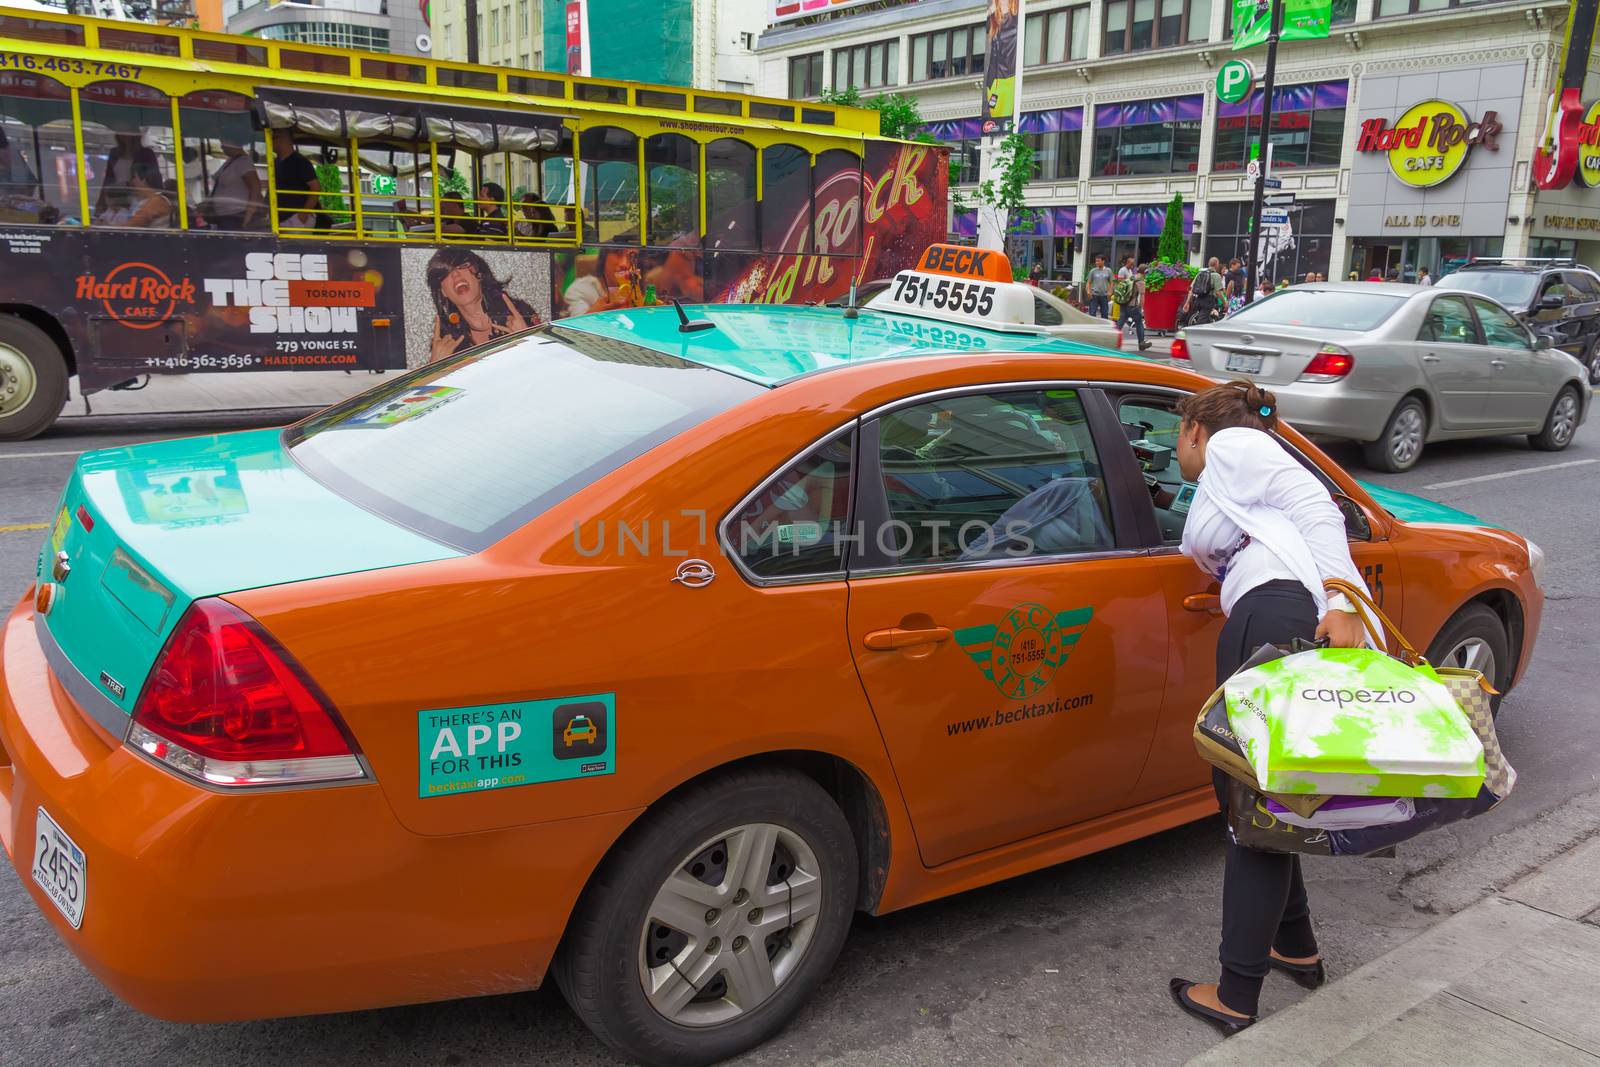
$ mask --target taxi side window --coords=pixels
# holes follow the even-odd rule
[[[1172,404],[1164,401],[1140,398],[1126,398],[1119,405],[1119,420],[1143,475],[1164,544],[1180,544],[1193,488],[1185,485],[1177,463],[1178,434],[1181,421]]]
[[[844,569],[852,465],[853,435],[846,433],[829,441],[765,483],[754,497],[730,518],[725,532],[744,567],[754,576],[765,579],[789,579],[840,574]]]
[[[1419,340],[1425,342],[1464,344],[1480,344],[1471,314],[1464,299],[1456,296],[1440,296],[1433,300],[1419,334]]]
[[[1104,479],[1079,396],[1074,389],[955,396],[889,413],[880,419],[880,462],[889,520],[877,537],[880,546],[904,565],[1053,556],[1108,550],[1115,546]]]
[[[1042,326],[1062,325],[1065,320],[1057,307],[1036,293],[1034,297],[1035,311],[1035,324]]]

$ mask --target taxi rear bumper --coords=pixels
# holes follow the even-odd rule
[[[609,845],[638,813],[619,812],[479,834],[428,837],[401,827],[377,784],[226,794],[179,780],[89,722],[49,670],[34,627],[30,596],[13,611],[0,638],[0,840],[25,890],[68,948],[114,993],[143,1012],[173,1021],[210,1022],[331,1012],[531,989],[539,986],[578,894]],[[36,811],[42,807],[84,851],[87,895],[81,928],[74,930],[31,877]]]

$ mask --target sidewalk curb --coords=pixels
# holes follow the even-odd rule
[[[1593,1009],[1600,1001],[1600,837],[1592,837],[1499,893],[1476,903],[1379,958],[1189,1061],[1187,1067],[1220,1067],[1277,1063],[1318,1064],[1507,1062],[1504,1054],[1511,1050],[1522,1062],[1600,1064],[1600,1028]],[[1454,1034],[1451,1056],[1442,1057],[1435,1042],[1440,1034]],[[1512,996],[1502,993],[1511,973],[1523,981]]]

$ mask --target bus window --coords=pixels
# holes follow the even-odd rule
[[[713,141],[706,150],[707,247],[714,250],[756,250],[756,150],[752,145],[730,138]]]
[[[810,228],[811,208],[810,156],[806,150],[797,146],[780,144],[764,148],[762,163],[762,191],[760,207],[763,252],[802,253],[809,251],[806,240]]]
[[[190,228],[235,231],[257,231],[266,229],[264,162],[267,149],[251,120],[251,98],[235,92],[204,90],[187,93],[179,101],[186,195],[189,202],[188,220]]]
[[[301,151],[293,129],[275,128],[270,132],[273,157],[273,175],[277,198],[277,225],[280,231],[289,232],[330,229],[334,223],[330,217],[319,210],[324,192],[339,193],[338,189],[324,190],[322,179],[315,162]]]
[[[856,255],[860,252],[862,172],[860,157],[843,149],[830,149],[819,154],[813,168],[814,209],[815,215],[814,247],[818,255]]]
[[[645,155],[648,175],[648,197],[649,219],[647,238],[651,245],[699,245],[699,145],[687,137],[676,134],[659,134],[646,139]]]
[[[80,90],[85,176],[89,183],[92,225],[162,229],[177,226],[177,183],[169,96],[156,88],[129,81],[99,81]]]
[[[0,73],[0,222],[53,224],[76,219],[79,213],[76,159],[72,139],[70,91],[52,78],[28,72],[10,71]]]
[[[604,243],[637,244],[640,238],[639,215],[639,174],[636,136],[627,130],[615,127],[595,127],[581,133],[579,152],[584,169],[582,187],[585,203],[585,233]]]

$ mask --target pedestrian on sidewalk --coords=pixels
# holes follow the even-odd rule
[[[1130,320],[1135,326],[1139,350],[1148,350],[1151,346],[1147,340],[1144,313],[1146,286],[1144,275],[1147,266],[1134,267],[1130,258],[1129,264],[1124,268],[1128,273],[1120,276],[1113,287],[1113,299],[1120,309],[1118,327],[1125,332]]]
[[[1275,395],[1247,381],[1231,381],[1179,401],[1178,459],[1183,480],[1198,484],[1183,530],[1182,551],[1221,584],[1220,602],[1227,617],[1214,655],[1218,687],[1263,644],[1288,645],[1293,639],[1327,639],[1334,647],[1357,647],[1366,640],[1359,617],[1343,595],[1329,599],[1322,586],[1326,578],[1361,581],[1349,551],[1344,518],[1324,487],[1271,436],[1278,423]],[[1224,875],[1220,983],[1198,983],[1174,977],[1168,985],[1178,1007],[1231,1035],[1256,1021],[1261,987],[1270,969],[1277,967],[1311,988],[1324,983],[1325,972],[1314,934],[1298,855],[1259,851],[1229,842]],[[1214,769],[1213,780],[1220,806],[1226,808],[1226,775]]]
[[[1084,288],[1087,310],[1090,315],[1110,319],[1110,296],[1114,273],[1106,266],[1104,254],[1097,254],[1094,258],[1094,266],[1088,273]]]

